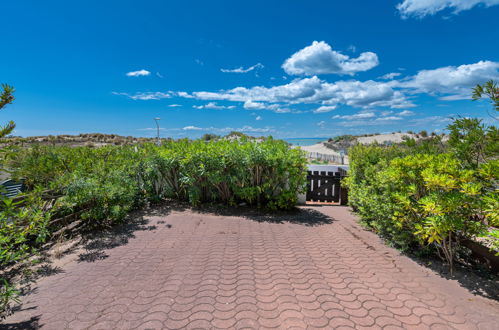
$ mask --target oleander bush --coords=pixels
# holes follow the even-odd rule
[[[23,201],[15,203],[13,199],[1,197],[0,216],[0,266],[3,270],[17,262],[23,262],[34,253],[37,246],[51,238],[53,232],[60,228],[51,224],[51,220],[74,214],[89,227],[108,225],[121,220],[132,210],[142,207],[145,203],[158,201],[165,198],[188,202],[194,206],[204,203],[224,203],[228,205],[245,204],[274,210],[293,208],[297,201],[297,194],[304,191],[306,178],[306,159],[300,150],[290,149],[286,142],[269,138],[256,141],[241,137],[237,140],[195,141],[186,140],[166,141],[160,146],[145,143],[132,146],[73,147],[38,145],[27,148],[20,148],[10,153],[10,157],[4,157],[4,166],[11,169],[12,178],[24,178],[28,190]],[[9,284],[2,285],[0,289],[5,291],[4,298],[13,293]],[[0,278],[5,277],[0,270]]]
[[[87,227],[103,225],[122,220],[131,210],[139,208],[147,202],[154,202],[166,198],[184,201],[196,206],[202,203],[222,203],[233,205],[242,203],[268,209],[288,209],[295,206],[298,193],[304,191],[306,176],[306,160],[301,151],[289,148],[285,142],[269,138],[260,142],[247,140],[231,141],[223,140],[206,142],[183,140],[166,142],[160,147],[150,144],[131,146],[105,146],[97,148],[81,147],[38,146],[17,150],[7,164],[14,178],[24,178],[28,189],[27,198],[22,204],[14,203],[12,199],[2,198],[0,217],[0,261],[3,265],[17,260],[16,250],[20,256],[36,243],[44,241],[55,228],[49,225],[49,220],[77,213]],[[50,206],[44,205],[43,195],[57,196]]]
[[[230,205],[243,202],[252,205],[273,209],[285,209],[293,207],[296,203],[297,193],[304,190],[306,171],[306,160],[301,151],[289,148],[285,142],[269,138],[261,142],[254,142],[247,140],[232,141],[224,140],[206,142],[201,140],[191,141],[187,140],[169,141],[158,147],[151,144],[136,146],[106,146],[98,148],[36,146],[32,148],[19,150],[14,160],[9,163],[15,177],[24,178],[27,186],[56,191],[63,195],[60,200],[73,208],[98,206],[100,215],[93,214],[93,218],[103,219],[107,217],[119,219],[122,212],[114,209],[117,205],[130,209],[138,206],[146,200],[157,200],[163,198],[172,198],[187,201],[194,205],[206,202],[222,202]]]

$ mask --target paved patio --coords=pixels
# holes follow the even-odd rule
[[[299,213],[286,216],[263,216],[259,215],[235,216],[196,212],[189,210],[165,210],[145,216],[113,236],[104,237],[88,243],[85,251],[79,253],[52,275],[41,279],[33,292],[24,298],[22,309],[4,321],[3,328],[13,329],[42,327],[46,329],[129,329],[196,328],[200,329],[223,328],[342,328],[425,329],[429,328],[484,329],[497,329],[499,324],[499,303],[472,294],[453,280],[447,280],[383,244],[375,235],[362,229],[346,207],[304,207]]]

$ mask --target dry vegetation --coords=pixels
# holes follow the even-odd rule
[[[114,134],[90,133],[74,135],[53,135],[43,136],[21,137],[7,137],[2,140],[2,144],[7,145],[23,146],[24,144],[31,145],[41,145],[64,146],[89,146],[122,145],[142,144],[148,142],[155,142],[156,138],[137,137],[129,136],[122,136]],[[162,139],[163,141],[168,139]]]

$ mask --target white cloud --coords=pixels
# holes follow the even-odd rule
[[[181,105],[179,104],[172,104],[168,105],[168,107],[181,107]]]
[[[393,72],[392,73],[388,73],[384,75],[379,77],[379,79],[387,80],[391,80],[401,75],[401,73]]]
[[[244,102],[251,101],[248,105],[257,102],[275,103],[265,106],[266,108],[276,111],[277,109],[284,110],[276,103],[293,104],[303,103],[312,104],[320,104],[326,106],[331,106],[346,105],[354,107],[363,108],[382,106],[394,108],[405,108],[413,106],[400,91],[395,91],[390,83],[386,82],[378,82],[370,80],[364,82],[352,80],[353,81],[340,81],[333,83],[326,82],[315,76],[310,78],[296,79],[287,84],[270,87],[257,86],[249,88],[243,87],[238,87],[228,90],[216,92],[209,92],[203,91],[190,93],[181,92],[176,95],[183,97],[205,100],[222,100],[238,102]]]
[[[158,100],[172,97],[172,92],[167,91],[169,92],[140,92],[132,95],[132,94],[125,93],[119,92],[112,92],[112,94],[117,95],[125,96],[131,99],[136,100]]]
[[[339,116],[341,115],[336,115],[331,118],[335,119],[354,120],[363,119],[367,119],[376,117],[375,113],[373,112],[359,112],[359,113],[352,115],[347,115]]]
[[[269,127],[261,128],[255,128],[251,126],[246,125],[242,127],[234,129],[236,131],[251,133],[266,133],[275,131],[275,130]]]
[[[259,121],[263,119],[261,116],[256,116],[255,120]]]
[[[193,106],[193,108],[200,109],[232,109],[236,107],[234,106],[228,106],[218,105],[217,103],[213,102],[206,103],[208,104],[197,106]]]
[[[447,9],[453,9],[453,13],[458,13],[465,10],[468,10],[478,5],[482,5],[487,7],[499,4],[499,0],[405,0],[396,6],[403,18],[406,18],[412,16],[420,18],[429,15],[433,15],[440,11]]]
[[[199,127],[193,126],[186,126],[181,129],[186,130],[202,130],[204,129]]]
[[[271,127],[257,128],[248,125],[244,125],[244,126],[238,128],[228,127],[219,128],[215,127],[207,127],[187,126],[182,128],[181,130],[188,131],[190,130],[195,131],[204,131],[222,133],[228,133],[232,131],[235,131],[249,133],[267,133],[276,131]]]
[[[245,69],[242,67],[241,67],[234,69],[219,69],[223,72],[228,73],[246,73],[252,71],[256,69],[260,69],[264,68],[263,64],[259,63],[256,64]]]
[[[152,73],[146,70],[142,69],[143,70],[134,71],[126,73],[126,76],[132,77],[147,76],[151,74]]]
[[[156,76],[160,78],[164,78],[164,77],[160,72],[156,72]]]
[[[317,127],[318,126],[322,128],[324,128],[326,123],[325,121],[321,121],[317,123]]]
[[[204,66],[204,62],[199,59],[195,59],[195,61],[198,65],[203,66]]]
[[[194,97],[190,95],[186,92],[184,92],[181,91],[176,93],[177,95],[177,96],[185,98],[192,98]]]
[[[256,102],[251,101],[253,100],[248,100],[246,101],[245,101],[243,106],[245,109],[252,110],[258,110],[265,109],[267,108],[265,104],[264,103]]]
[[[333,106],[321,106],[313,111],[315,113],[323,113],[332,111],[336,109],[338,107],[335,105],[331,105]]]
[[[402,117],[394,116],[389,116],[387,117],[382,117],[376,118],[376,121],[395,121],[404,119]]]
[[[400,116],[410,116],[414,115],[414,112],[407,110],[405,110],[397,114]]]
[[[328,82],[315,76],[295,79],[287,83],[268,87],[264,86],[240,87],[212,92],[208,91],[196,91],[189,93],[184,91],[174,92],[145,92],[133,94],[112,92],[117,95],[123,95],[135,100],[157,100],[166,98],[177,97],[209,101],[206,105],[193,106],[198,109],[233,109],[237,105],[219,105],[214,101],[242,103],[244,109],[255,110],[269,110],[279,113],[297,113],[308,112],[321,113],[331,111],[341,106],[347,106],[364,110],[382,108],[387,112],[384,116],[408,116],[414,114],[407,109],[415,106],[412,102],[416,94],[426,94],[438,97],[442,100],[452,100],[469,99],[472,87],[489,80],[499,80],[499,62],[481,61],[476,63],[457,66],[450,66],[427,70],[421,70],[415,75],[396,80],[384,81],[376,81],[342,80],[334,82]],[[299,105],[309,104],[316,105],[315,110],[302,111],[293,107]],[[401,109],[399,113],[388,112],[386,108],[395,109]]]
[[[409,123],[413,126],[428,126],[437,127],[447,123],[451,121],[451,116],[447,117],[441,116],[428,116],[430,117],[425,117],[412,119]]]
[[[491,79],[495,80],[499,79],[499,62],[483,61],[476,62],[478,63],[456,66],[450,66],[429,70],[424,70],[420,71],[414,76],[405,81],[399,82],[398,86],[411,89],[417,93],[440,94],[447,94],[442,99],[446,100],[469,99],[471,94],[471,90],[476,84],[480,84]]]
[[[330,45],[322,41],[319,42],[315,41],[311,45],[304,48],[294,54],[283,63],[282,67],[287,74],[294,75],[307,75],[330,74],[353,75],[357,72],[366,71],[378,65],[379,63],[377,55],[372,52],[367,52],[361,53],[359,57],[353,58],[333,50]]]

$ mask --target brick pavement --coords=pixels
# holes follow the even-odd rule
[[[444,279],[383,244],[375,235],[361,229],[346,207],[334,207],[302,208],[299,215],[280,218],[225,216],[187,210],[147,216],[141,225],[129,228],[127,235],[89,244],[79,259],[66,263],[60,273],[40,279],[34,292],[23,298],[23,308],[4,321],[3,327],[10,329],[42,327],[46,329],[101,329],[258,328],[397,329],[455,328],[460,329],[497,329],[499,325],[499,303],[475,296],[455,282]],[[275,223],[284,219],[292,222]]]

